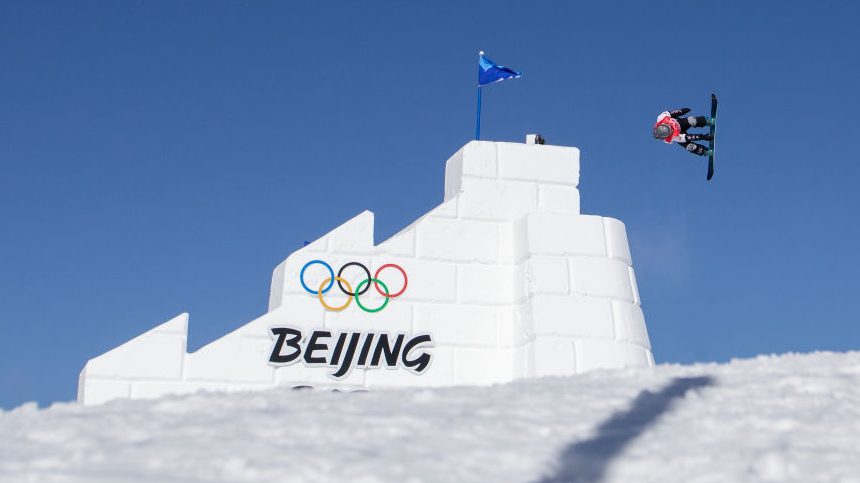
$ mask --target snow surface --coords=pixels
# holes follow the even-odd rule
[[[757,357],[723,364],[673,365],[614,371],[598,371],[572,377],[532,379],[493,387],[463,387],[346,393],[311,390],[274,389],[266,392],[172,396],[146,401],[117,401],[93,408],[65,402],[40,411],[33,403],[0,414],[0,482],[98,481],[103,482],[315,481],[400,482],[447,481],[504,482],[743,482],[747,481],[860,482],[860,352]]]

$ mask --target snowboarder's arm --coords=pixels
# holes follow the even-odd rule
[[[687,113],[692,109],[688,108],[679,108],[681,109],[676,109],[669,111],[670,116],[673,118],[677,118]]]

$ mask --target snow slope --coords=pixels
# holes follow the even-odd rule
[[[0,414],[0,482],[98,481],[103,482],[310,481],[482,481],[549,482],[558,481],[681,482],[795,481],[860,482],[860,352],[772,356],[734,362],[593,372],[570,377],[527,380],[499,386],[344,393],[309,390],[274,389],[265,392],[171,396],[155,400],[117,401],[93,408],[66,402],[41,411],[30,404]]]

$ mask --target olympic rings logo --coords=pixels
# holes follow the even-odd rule
[[[350,262],[343,265],[335,275],[333,268],[323,260],[311,260],[304,265],[300,273],[300,281],[303,288],[311,294],[316,295],[322,305],[328,310],[337,312],[345,310],[351,303],[354,298],[357,305],[364,311],[370,313],[378,312],[385,308],[391,299],[398,297],[404,293],[408,284],[408,278],[404,269],[396,264],[390,263],[380,266],[372,277],[368,268],[359,262]],[[314,264],[320,264],[328,270],[329,276],[324,279],[316,290],[308,287],[305,281],[305,271]],[[380,273],[387,268],[397,269],[403,275],[403,287],[395,293],[391,293],[387,285],[380,280]],[[367,308],[361,301],[359,297],[365,294],[372,285],[385,300],[378,308]],[[326,303],[323,297],[333,286],[336,281],[339,288],[347,297],[347,301],[339,306],[332,306]],[[343,277],[343,273],[347,268],[353,266],[361,268],[366,273],[366,278],[357,284],[355,291],[348,281]]]

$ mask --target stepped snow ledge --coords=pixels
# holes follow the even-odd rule
[[[182,314],[88,362],[79,377],[78,400],[88,405],[118,398],[145,398],[204,389],[230,391],[302,385],[359,388],[410,386],[485,385],[528,377],[582,373],[591,369],[654,365],[623,223],[613,218],[579,214],[579,149],[571,147],[476,141],[468,143],[446,162],[444,202],[380,245],[373,244],[373,214],[367,210],[305,247],[292,253],[273,271],[268,312],[191,354],[186,352],[188,314]],[[384,310],[372,312],[387,299],[372,295],[376,291],[402,295],[387,300]],[[343,283],[325,280],[342,274]],[[370,276],[386,284],[367,283]],[[357,291],[360,297],[344,296]]]

